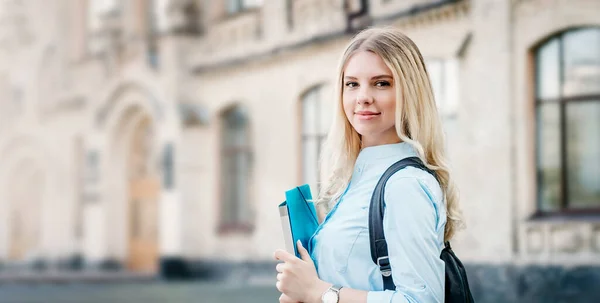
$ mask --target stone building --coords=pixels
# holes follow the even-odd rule
[[[396,26],[413,39],[425,57],[447,136],[447,146],[468,227],[452,243],[468,268],[476,297],[483,301],[585,300],[599,294],[593,285],[600,280],[600,75],[600,0],[323,0],[5,0],[0,3],[0,219],[0,271],[16,270],[41,262],[62,268],[80,259],[84,268],[118,267],[133,271],[191,276],[272,271],[272,252],[283,244],[276,205],[284,199],[284,191],[300,183],[318,184],[320,179],[315,166],[329,122],[333,81],[339,55],[354,33],[369,26]]]

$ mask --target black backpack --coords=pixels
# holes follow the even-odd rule
[[[383,230],[384,201],[384,191],[387,180],[396,172],[408,166],[415,167],[426,171],[436,177],[435,173],[424,166],[421,160],[417,157],[409,157],[395,163],[386,170],[378,182],[374,190],[370,204],[369,220],[370,249],[373,262],[379,266],[383,278],[384,290],[395,290],[395,285],[393,281],[387,246]],[[452,303],[458,302],[465,303],[470,303],[474,302],[468,283],[465,268],[461,262],[451,249],[450,243],[446,241],[440,257],[445,263],[445,303]]]

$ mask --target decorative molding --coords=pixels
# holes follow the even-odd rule
[[[555,226],[550,228],[551,248],[552,252],[571,254],[575,253],[580,252],[583,248],[584,241],[582,235],[581,230],[574,226],[566,225],[559,226]]]
[[[199,73],[209,70],[225,68],[267,58],[272,58],[276,55],[284,52],[318,44],[341,38],[351,38],[354,33],[349,33],[344,21],[338,30],[332,25],[316,29],[312,32],[304,28],[305,33],[296,26],[288,33],[292,38],[281,38],[275,46],[264,47],[258,39],[253,43],[245,43],[243,52],[237,51],[226,51],[228,36],[233,36],[234,32],[222,30],[218,31],[220,39],[210,37],[218,30],[208,28],[208,33],[199,46],[199,51],[202,55],[192,60],[192,73]],[[451,20],[455,20],[467,16],[470,11],[470,0],[461,1],[442,1],[431,4],[423,5],[407,10],[403,10],[389,16],[376,19],[371,21],[372,24],[390,24],[401,27],[420,26],[426,24],[431,24]],[[344,14],[343,7],[337,7],[337,0],[329,0],[319,4],[329,9],[338,8],[339,13]],[[237,49],[239,45],[233,44],[230,48]],[[218,22],[215,26],[221,26]]]
[[[343,37],[349,38],[352,37],[343,30],[338,32],[330,33],[313,37],[309,39],[300,41],[300,42],[287,45],[283,45],[265,50],[261,52],[249,54],[245,56],[235,57],[223,60],[219,60],[216,62],[207,62],[210,60],[203,60],[203,62],[192,62],[191,73],[200,73],[233,67],[239,65],[247,64],[251,62],[256,62],[262,60],[271,60],[289,51],[299,50],[303,48],[317,45],[331,41]]]
[[[311,33],[331,31],[331,28],[337,26],[331,22],[335,21],[339,14],[345,14],[343,1],[339,0],[304,0],[300,1],[292,1],[292,8],[293,32],[302,32],[307,31]]]
[[[591,240],[591,250],[593,253],[600,254],[600,223],[599,225],[595,225],[592,227]]]
[[[207,33],[204,38],[203,54],[207,54],[218,53],[220,57],[222,52],[232,53],[232,49],[236,49],[241,45],[246,46],[252,44],[257,43],[261,36],[261,28],[262,24],[261,15],[261,10],[257,9],[245,10],[237,14],[233,15],[214,24],[207,29]]]
[[[544,220],[538,220],[523,222],[519,234],[520,242],[523,247],[522,257],[524,262],[531,262],[536,263],[540,262],[556,264],[600,264],[594,257],[600,255],[600,224],[595,218],[590,221],[582,221],[576,220],[564,221],[564,219],[560,221]]]
[[[543,228],[539,226],[534,227],[529,227],[526,232],[527,244],[527,252],[530,254],[541,254],[544,250],[545,242],[545,237]]]
[[[399,14],[381,18],[374,23],[384,23],[392,21],[393,25],[405,29],[409,28],[429,26],[438,23],[453,21],[465,17],[470,13],[471,7],[470,0],[466,0],[464,1],[458,1],[454,3],[443,3],[441,6],[428,9],[422,8],[419,13],[415,13],[411,10],[407,12],[403,12]],[[413,9],[417,11],[419,9]]]
[[[83,94],[77,93],[70,93],[57,97],[51,104],[43,105],[42,112],[45,116],[41,118],[47,119],[49,115],[56,114],[56,113],[74,111],[80,110],[84,108],[87,102]]]
[[[153,110],[159,120],[163,118],[164,113],[164,109],[160,102],[141,84],[133,82],[125,82],[113,89],[107,99],[101,101],[105,103],[97,110],[95,119],[97,127],[102,128],[108,116],[118,102],[117,101],[123,96],[132,91],[140,93],[145,97],[143,102],[150,102]]]

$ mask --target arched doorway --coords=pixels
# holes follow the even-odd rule
[[[97,150],[99,157],[98,168],[101,176],[95,187],[100,194],[101,207],[86,206],[86,216],[90,221],[97,220],[102,228],[94,229],[92,225],[88,224],[86,235],[85,254],[94,260],[116,260],[129,270],[154,274],[158,273],[160,257],[164,254],[172,254],[179,251],[177,229],[164,228],[168,222],[178,222],[171,217],[178,214],[179,203],[168,203],[175,200],[166,193],[162,183],[160,154],[167,141],[173,141],[172,124],[166,122],[164,105],[155,97],[161,95],[152,90],[156,84],[137,79],[115,82],[115,84],[98,101],[93,123],[90,127],[93,133],[87,143],[88,150]]]
[[[153,164],[152,149],[155,136],[152,123],[148,118],[144,118],[137,123],[133,127],[127,148],[126,163],[126,171],[128,186],[127,197],[128,215],[128,246],[127,267],[131,270],[145,272],[156,272],[158,268],[159,249],[158,244],[158,205],[160,190],[160,184],[158,176]]]
[[[42,205],[41,201],[43,197],[44,182],[42,171],[35,166],[31,161],[24,160],[12,170],[14,173],[7,184],[9,204],[9,231],[8,260],[15,262],[30,260],[36,257],[39,252],[41,214],[40,210]]]

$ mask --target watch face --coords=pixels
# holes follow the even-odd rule
[[[337,303],[338,301],[338,296],[336,292],[332,291],[329,291],[325,293],[322,298],[323,303]]]

